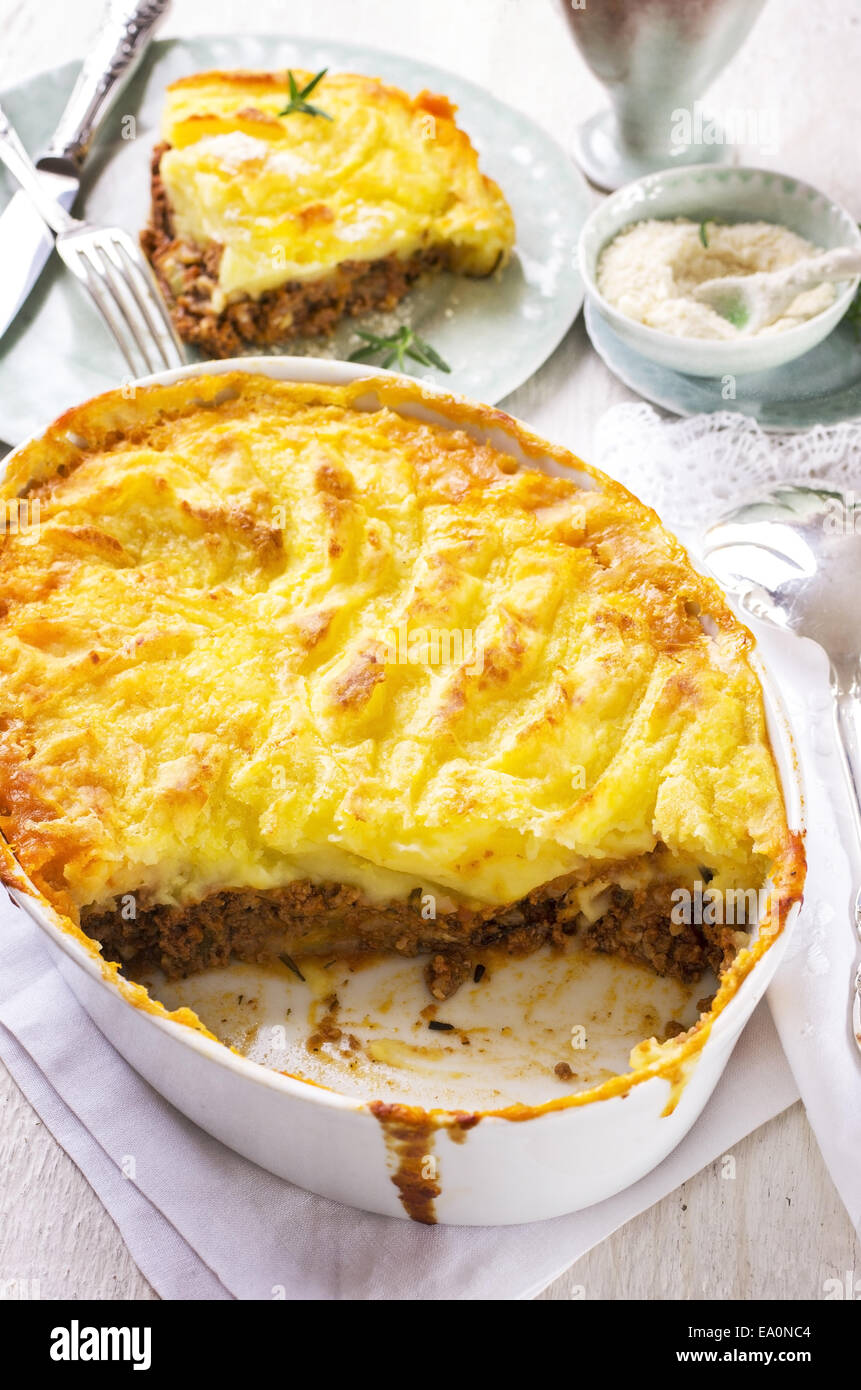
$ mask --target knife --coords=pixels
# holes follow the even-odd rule
[[[82,166],[98,125],[140,61],[156,29],[170,7],[170,0],[110,0],[102,29],[83,66],[47,151],[35,162],[46,193],[70,211],[78,192]],[[0,218],[0,265],[4,269],[0,284],[0,337],[15,317],[28,296],[52,250],[55,239],[25,193],[17,191]]]

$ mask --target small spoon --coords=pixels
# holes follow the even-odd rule
[[[840,248],[812,257],[806,257],[781,270],[715,278],[702,282],[691,291],[692,298],[706,304],[746,334],[752,334],[778,319],[800,293],[824,282],[848,280],[861,272],[861,249]]]
[[[861,848],[861,606],[856,585],[861,574],[861,506],[828,483],[819,488],[782,485],[761,500],[741,506],[706,532],[706,553],[709,565],[723,586],[737,595],[742,606],[754,616],[818,642],[829,658],[837,735],[849,790],[858,844]],[[861,1051],[861,967],[853,985],[853,1035]],[[861,937],[861,888],[853,904],[855,929]]]

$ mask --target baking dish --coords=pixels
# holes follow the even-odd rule
[[[529,1104],[511,1103],[520,1097],[505,1095],[501,1104],[482,1108],[431,1105],[423,1092],[420,1106],[408,1093],[393,1101],[342,1094],[252,1062],[182,1020],[157,1013],[143,995],[103,966],[84,938],[73,933],[19,874],[16,898],[38,921],[70,986],[118,1050],[169,1100],[216,1137],[273,1172],[328,1196],[381,1213],[461,1224],[495,1224],[544,1218],[582,1207],[620,1190],[654,1167],[682,1137],[703,1108],[743,1026],[773,974],[785,948],[787,930],[747,955],[746,963],[730,970],[731,985],[693,1035],[645,1061],[635,1073],[619,1074],[586,1091]],[[341,383],[372,375],[367,369],[334,362],[264,358],[191,367],[148,380],[167,383],[186,376],[245,369],[283,379]],[[801,797],[788,726],[776,698],[765,686],[769,729],[784,784],[790,827],[800,829]],[[514,422],[497,411],[487,418],[486,437],[520,455]],[[439,409],[409,401],[400,408],[445,422],[448,397],[439,392]]]

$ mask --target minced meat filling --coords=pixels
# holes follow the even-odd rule
[[[423,915],[423,897],[379,906],[368,903],[356,887],[298,881],[273,891],[242,890],[215,892],[198,903],[182,907],[152,905],[129,920],[123,909],[83,913],[82,924],[87,933],[102,943],[106,955],[128,964],[159,966],[172,978],[227,964],[232,957],[257,964],[276,959],[283,951],[292,955],[345,955],[363,951],[395,952],[406,956],[431,955],[425,976],[434,998],[447,998],[468,975],[468,950],[501,943],[513,954],[527,954],[548,942],[560,946],[573,934],[590,950],[616,954],[649,967],[658,974],[694,981],[709,967],[719,974],[735,955],[737,932],[731,927],[676,923],[671,920],[671,885],[662,882],[632,893],[614,887],[607,910],[592,924],[575,911],[577,886],[546,884],[515,904],[477,911],[462,907],[427,921]]]

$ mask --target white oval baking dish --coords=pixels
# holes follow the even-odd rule
[[[569,1098],[503,1115],[484,1111],[478,1120],[453,1111],[432,1112],[434,1123],[413,1128],[404,1143],[397,1121],[411,1119],[405,1112],[381,1117],[368,1104],[272,1070],[244,1058],[200,1031],[131,1004],[114,978],[105,978],[98,958],[70,932],[34,889],[13,890],[16,900],[42,928],[49,949],[70,988],[123,1057],[166,1098],[210,1134],[268,1170],[319,1194],[381,1214],[457,1224],[510,1224],[548,1218],[584,1207],[615,1194],[653,1169],[683,1138],[706,1104],[740,1034],[780,964],[798,906],[793,906],[781,934],[758,960],[719,1016],[690,1064],[644,1073],[637,1084],[603,1098]],[[377,374],[365,366],[316,359],[262,357],[195,365],[146,379],[144,384],[173,382],[181,377],[244,370],[283,379],[338,384]],[[790,828],[803,831],[803,792],[789,724],[782,705],[758,665],[764,687],[769,730],[783,784]],[[404,1182],[421,1187],[421,1173],[431,1172],[438,1195],[401,1202]],[[495,411],[487,433],[520,456],[520,445],[506,433],[507,417]],[[445,421],[445,393],[441,393],[433,417]]]

